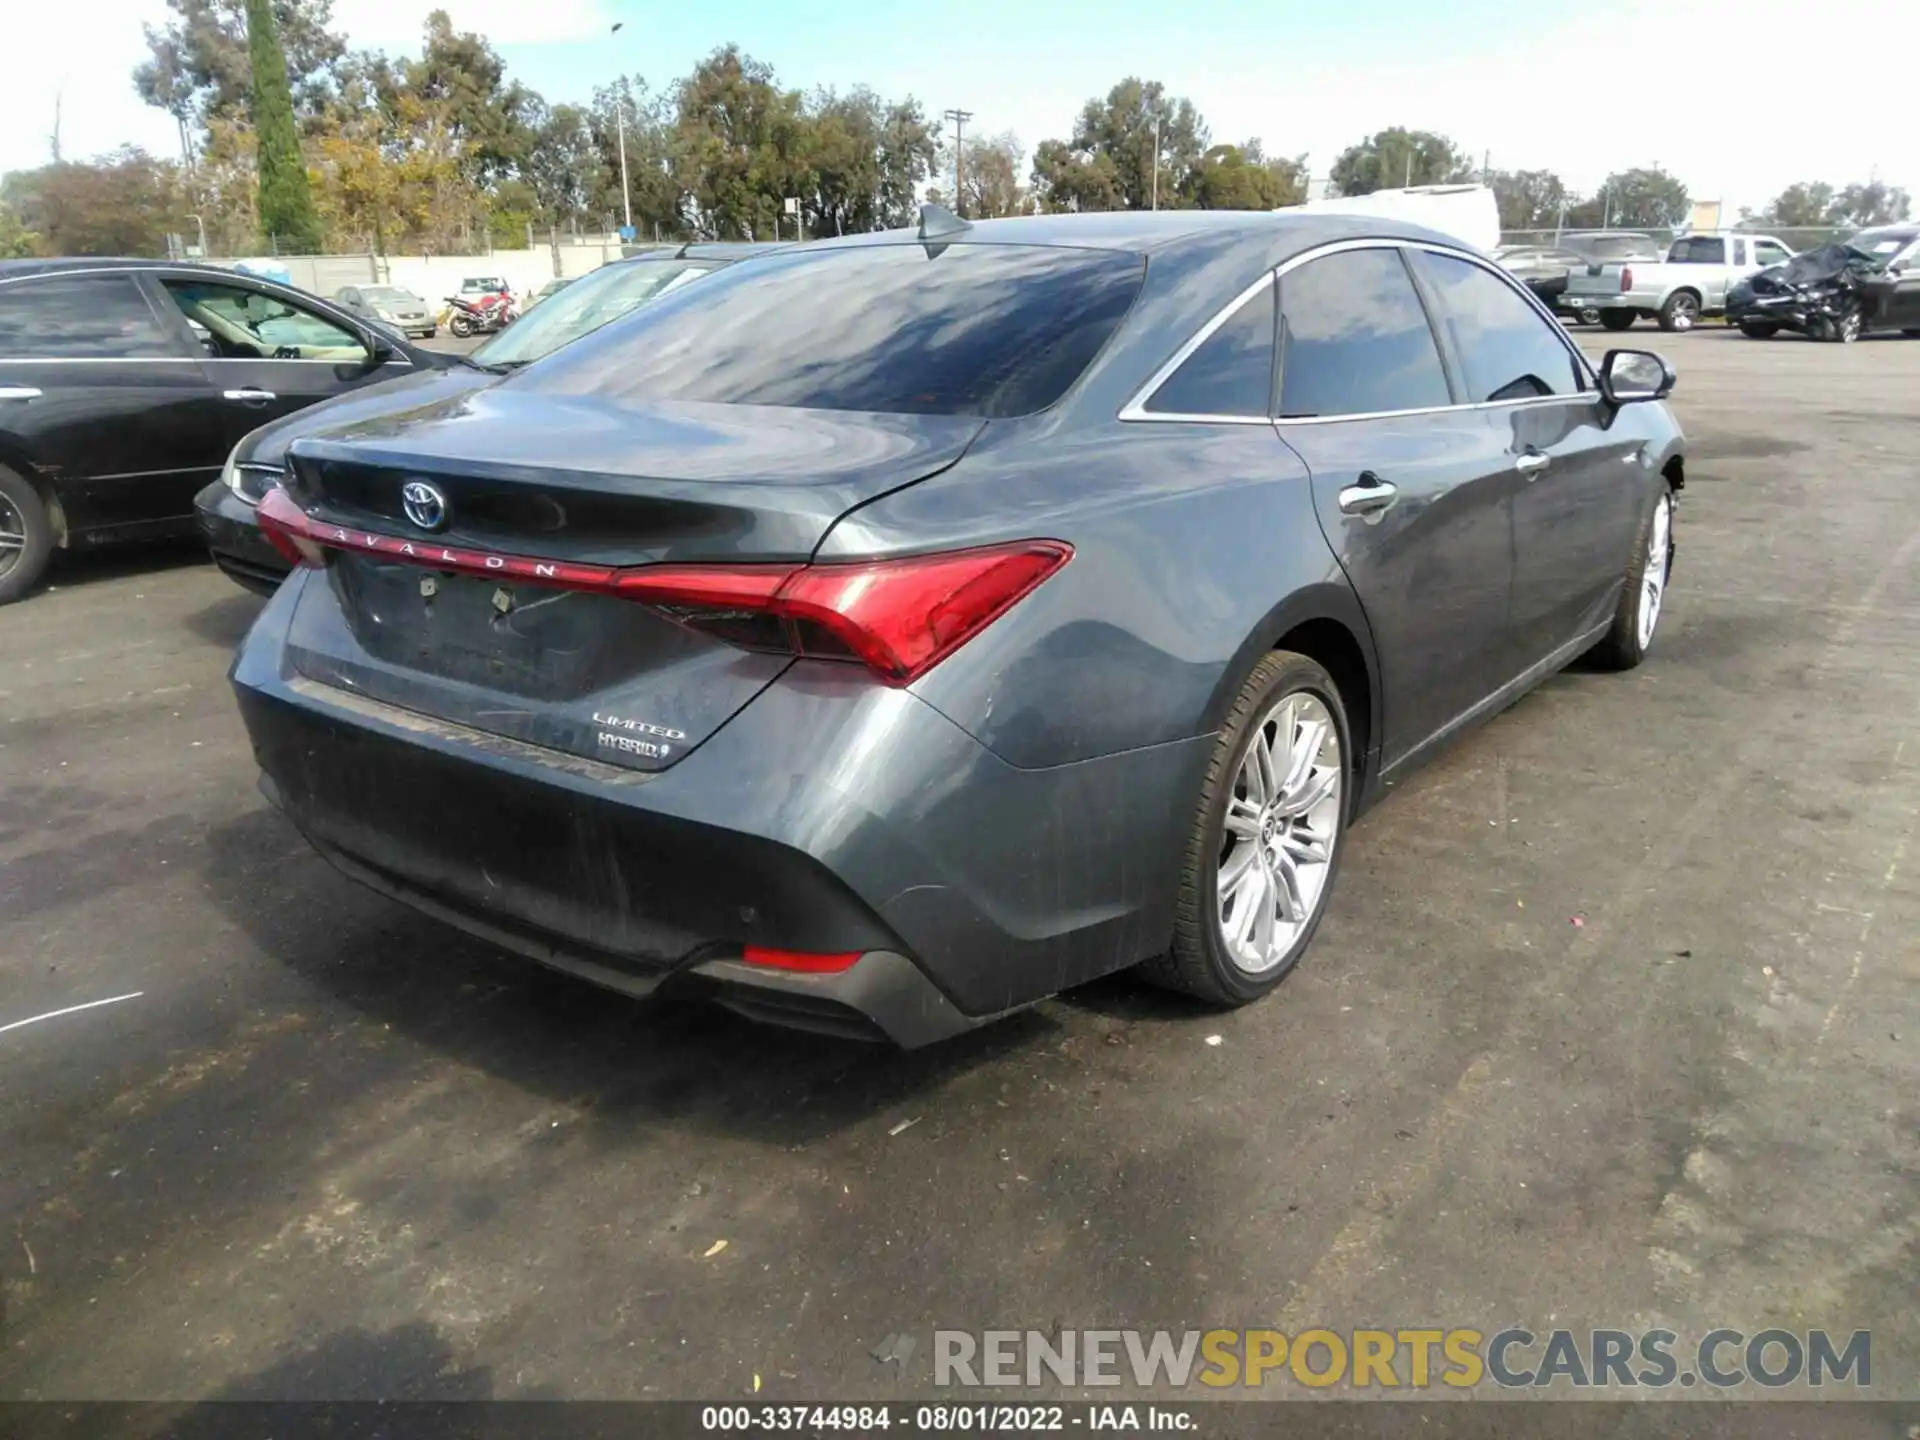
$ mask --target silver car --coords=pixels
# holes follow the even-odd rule
[[[433,337],[437,331],[437,320],[429,305],[423,298],[404,288],[387,285],[345,286],[335,293],[335,302],[366,319],[382,322],[410,337]]]

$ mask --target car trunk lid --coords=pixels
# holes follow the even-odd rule
[[[293,446],[292,493],[329,544],[329,564],[300,597],[290,632],[290,662],[306,678],[461,725],[631,770],[662,770],[687,755],[791,663],[788,655],[748,649],[683,623],[671,610],[567,583],[568,573],[668,564],[802,564],[847,510],[954,464],[983,426],[979,419],[690,404],[625,405],[581,397],[519,397],[505,386]]]

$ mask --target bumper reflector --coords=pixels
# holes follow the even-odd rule
[[[743,950],[745,964],[805,973],[838,973],[846,971],[861,959],[863,952],[827,954],[781,950],[749,945]]]

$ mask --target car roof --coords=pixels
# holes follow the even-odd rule
[[[965,228],[920,241],[917,230],[902,229],[815,240],[804,246],[809,250],[909,243],[1031,245],[1120,251],[1147,255],[1181,249],[1194,242],[1261,255],[1276,264],[1293,254],[1343,239],[1375,238],[1426,241],[1466,249],[1473,248],[1460,238],[1404,221],[1382,217],[1290,209],[1275,211],[1129,211],[1042,215],[968,222]]]
[[[175,260],[134,257],[59,257],[38,259],[0,260],[0,279],[18,278],[29,275],[97,270],[161,269],[204,273],[210,277],[230,277],[237,274],[253,280],[271,280],[266,277],[194,260]]]

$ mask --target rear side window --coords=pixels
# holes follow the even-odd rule
[[[1726,244],[1722,238],[1697,236],[1680,240],[1674,243],[1668,255],[1669,262],[1690,263],[1726,263]]]
[[[1788,252],[1781,246],[1767,241],[1755,241],[1754,246],[1754,263],[1764,266],[1770,266],[1782,263],[1789,258]]]
[[[1340,252],[1314,260],[1281,277],[1281,414],[1283,418],[1353,415],[1449,406],[1452,400],[1432,331],[1397,248],[1376,248]]]
[[[1470,402],[1495,402],[1574,393],[1579,387],[1574,361],[1556,325],[1541,317],[1530,303],[1499,278],[1463,259],[1417,251],[1414,259],[1432,288],[1439,320],[1461,362]]]
[[[1149,413],[1210,416],[1267,417],[1271,403],[1275,328],[1274,286],[1269,283],[1243,304],[1191,354],[1142,407]]]
[[[170,357],[179,353],[133,279],[127,275],[78,274],[52,276],[0,285],[0,358],[104,359]]]
[[[1077,380],[1123,318],[1145,276],[1141,256],[1115,251],[961,243],[888,245],[795,252],[744,262],[665,296],[555,354],[512,384],[539,390],[631,400],[648,399],[989,418],[1030,414],[1052,405]]]

